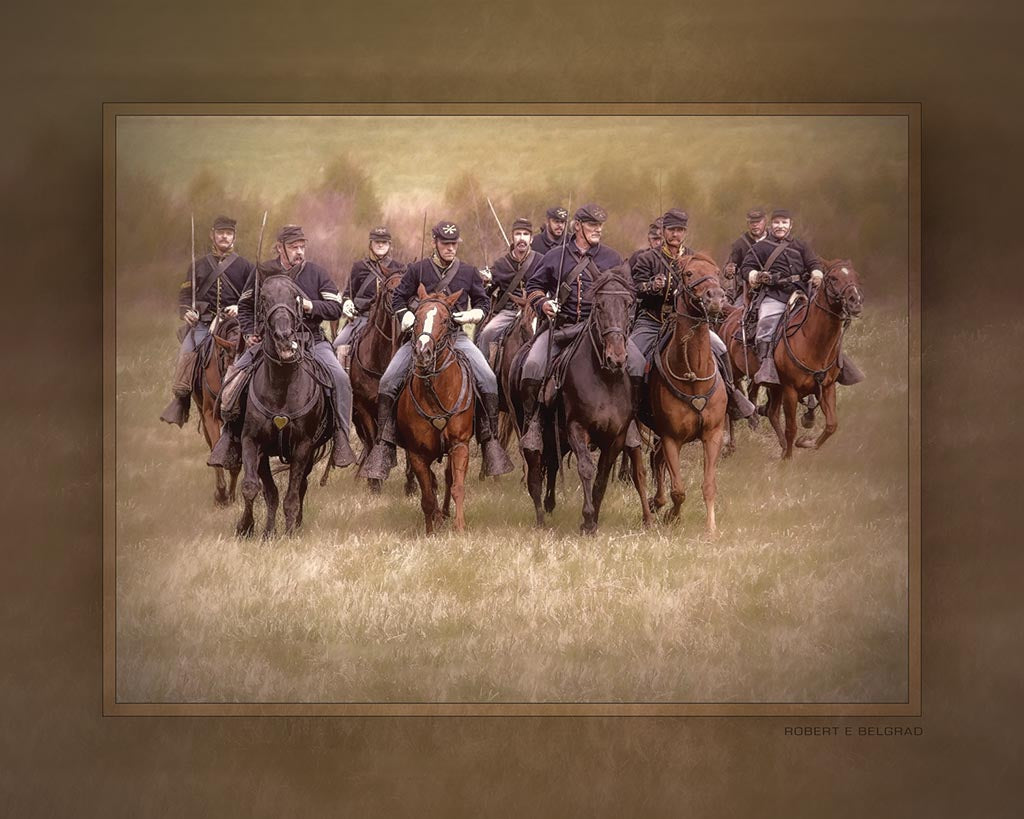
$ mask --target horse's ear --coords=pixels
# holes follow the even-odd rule
[[[426,298],[428,294],[422,282],[418,285],[418,289],[417,293],[420,300],[422,300]]]
[[[463,293],[463,289],[459,289],[453,293],[445,299],[446,304],[450,307],[456,303]]]

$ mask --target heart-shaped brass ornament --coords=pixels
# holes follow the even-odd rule
[[[699,412],[703,410],[707,403],[707,398],[703,396],[692,398],[691,405],[695,410]]]
[[[439,430],[443,430],[447,427],[448,419],[443,417],[432,419],[432,424]]]
[[[289,417],[282,415],[275,415],[273,418],[273,422],[276,427],[281,431],[289,422]]]

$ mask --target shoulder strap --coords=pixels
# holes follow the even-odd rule
[[[210,275],[197,287],[196,300],[199,301],[205,297],[216,282],[226,271],[229,266],[238,258],[237,253],[229,253],[221,262],[215,266],[211,265],[212,269]]]
[[[446,273],[440,279],[435,287],[437,292],[445,292],[457,274],[461,264],[460,260],[456,256],[453,260]],[[432,260],[430,262],[436,273],[438,269]]]
[[[535,251],[531,250],[508,286],[502,294],[497,303],[492,306],[491,314],[496,314],[500,312],[508,301],[511,296],[520,285],[526,273],[530,268],[539,254]]]
[[[560,305],[564,304],[572,287],[581,274],[583,270],[592,264],[592,258],[585,253],[580,260],[563,280],[556,295],[557,300]]]

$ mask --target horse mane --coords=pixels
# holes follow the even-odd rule
[[[630,292],[635,293],[636,286],[629,272],[628,263],[624,261],[622,264],[608,269],[602,272],[597,278],[593,280],[591,287],[591,292],[596,294],[607,285],[613,282],[622,286],[629,290]]]
[[[695,251],[690,258],[696,261],[701,261],[709,263],[714,266],[717,270],[719,269],[716,261],[705,251]]]

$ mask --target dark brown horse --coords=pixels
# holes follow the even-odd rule
[[[671,497],[673,504],[667,515],[667,521],[678,517],[685,495],[680,466],[680,451],[683,444],[699,439],[703,443],[704,459],[703,496],[705,501],[707,531],[714,535],[717,531],[715,509],[717,461],[722,447],[725,428],[727,400],[726,385],[717,367],[710,343],[710,322],[726,308],[727,300],[720,283],[718,266],[706,255],[698,253],[688,259],[681,272],[681,282],[675,298],[675,318],[667,344],[656,351],[650,374],[649,389],[652,428],[662,439],[653,459],[658,491],[651,504],[657,509],[666,504],[663,466],[667,465],[672,481]]]
[[[621,266],[604,272],[591,285],[592,309],[590,315],[560,359],[561,366],[556,367],[558,390],[542,415],[544,430],[544,448],[542,452],[526,450],[529,492],[534,503],[538,527],[544,523],[544,512],[554,510],[554,476],[558,469],[562,440],[566,441],[576,457],[583,493],[581,533],[592,534],[597,531],[600,512],[610,473],[624,447],[628,427],[634,419],[633,388],[626,369],[628,324],[635,300],[632,279]],[[646,494],[646,475],[639,446],[629,449],[634,484],[640,498],[644,525],[650,525],[651,516]],[[541,506],[541,491],[545,475],[548,481],[547,496]],[[593,447],[600,451],[596,468],[591,457]]]
[[[826,263],[825,277],[809,299],[799,291],[790,301],[780,321],[780,339],[774,350],[774,360],[780,383],[767,385],[769,394],[768,417],[779,439],[783,459],[791,459],[796,434],[797,404],[800,398],[812,394],[816,395],[825,417],[824,429],[816,440],[807,436],[796,442],[798,446],[817,449],[839,428],[836,406],[836,381],[840,373],[842,339],[850,322],[861,315],[863,303],[858,274],[849,260],[833,260]],[[780,422],[780,408],[785,410],[785,430]]]
[[[251,536],[254,527],[253,502],[261,484],[267,509],[264,539],[274,534],[278,499],[278,491],[270,468],[270,457],[277,455],[289,463],[289,479],[284,501],[286,532],[291,533],[301,526],[304,500],[317,450],[329,442],[333,431],[333,414],[312,358],[313,338],[300,316],[303,293],[287,275],[270,275],[263,281],[257,306],[257,325],[262,336],[262,357],[248,386],[247,405],[242,432],[242,458],[244,473],[242,492],[246,507],[236,529],[239,536]]]
[[[380,379],[400,344],[400,330],[390,308],[392,297],[402,277],[402,272],[392,272],[383,282],[370,306],[366,324],[352,345],[350,375],[353,394],[353,422],[363,446],[363,457],[372,448],[377,432],[377,400]],[[380,492],[382,481],[370,478],[369,485],[375,494]]]
[[[200,429],[211,451],[221,433],[221,423],[216,407],[225,371],[240,350],[241,336],[238,320],[234,317],[218,317],[213,325],[209,345],[201,346],[197,380],[194,384],[192,398],[200,413]],[[236,489],[240,466],[230,470],[230,484],[226,481],[223,467],[213,467],[215,474],[215,503],[223,507],[235,503]]]
[[[462,294],[462,289],[448,296],[427,293],[421,283],[418,291],[419,303],[416,310],[413,331],[414,362],[411,376],[398,397],[396,423],[397,442],[406,449],[407,458],[419,483],[427,535],[449,514],[451,501],[455,500],[455,529],[461,532],[465,527],[464,504],[466,475],[469,461],[469,443],[473,433],[475,406],[474,380],[468,364],[455,350],[455,326],[451,318],[453,307]],[[444,511],[439,510],[436,494],[437,482],[430,465],[446,455]]]

